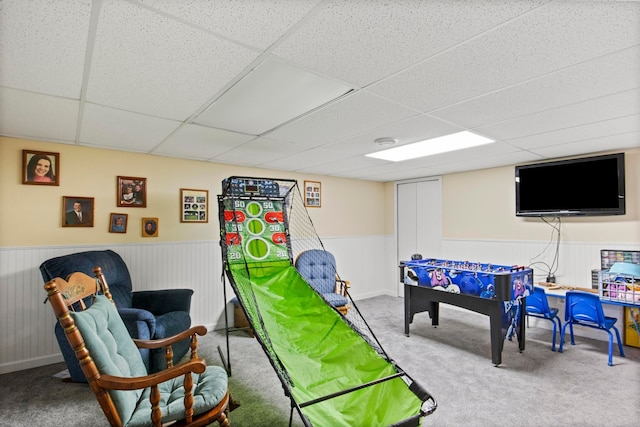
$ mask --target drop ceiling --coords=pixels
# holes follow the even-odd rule
[[[370,0],[330,1],[308,0],[93,0],[1,0],[0,5],[0,135],[303,173],[336,176],[386,182],[615,150],[640,147],[640,1],[466,1]],[[364,156],[388,148],[374,145],[377,138],[392,137],[401,145],[466,130],[496,140],[494,144],[396,163]]]

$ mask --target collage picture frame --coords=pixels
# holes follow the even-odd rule
[[[306,207],[310,207],[321,208],[321,182],[317,181],[310,181],[304,180],[304,204]]]
[[[208,190],[187,189],[183,188],[180,191],[180,223],[208,223],[208,211],[209,207],[208,198]]]

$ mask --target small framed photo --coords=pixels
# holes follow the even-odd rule
[[[62,217],[63,227],[94,227],[94,198],[88,197],[63,196],[63,212]]]
[[[208,223],[208,190],[184,189],[180,189],[180,222],[187,223]]]
[[[126,233],[127,229],[128,219],[128,214],[115,213],[111,213],[109,223],[109,233]]]
[[[142,237],[158,237],[159,229],[159,218],[142,218]]]
[[[147,182],[147,178],[118,176],[117,179],[117,207],[146,207]]]
[[[304,205],[307,207],[321,207],[321,182],[315,181],[304,181]]]
[[[47,152],[28,150],[22,150],[23,156],[22,162],[23,164],[22,184],[35,185],[46,185],[59,186],[59,177],[60,157],[59,153]]]

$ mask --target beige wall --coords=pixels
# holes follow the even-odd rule
[[[443,237],[454,239],[548,240],[551,233],[550,227],[537,218],[515,217],[514,166],[503,167],[448,175],[443,176]],[[625,151],[626,215],[622,216],[592,217],[570,217],[562,218],[562,240],[566,242],[591,242],[606,241],[640,243],[640,149]]]
[[[253,168],[236,167],[207,162],[186,160],[135,153],[0,137],[0,168],[2,176],[0,183],[0,247],[121,243],[138,243],[217,240],[218,231],[216,195],[220,192],[222,179],[234,175],[296,179],[301,187],[304,180],[316,180],[322,182],[322,207],[308,210],[320,237],[379,235],[389,231],[386,225],[389,208],[384,184],[368,181],[299,174]],[[22,149],[60,153],[60,186],[22,185]],[[210,191],[209,224],[186,224],[179,221],[179,188],[203,189]],[[91,197],[95,198],[94,228],[62,227],[62,196]],[[147,177],[147,208],[123,208],[116,205],[116,176]],[[112,212],[129,214],[129,223],[127,234],[108,233],[109,216]],[[141,217],[159,217],[159,238],[141,238]]]
[[[2,173],[0,184],[0,247],[110,243],[131,243],[215,240],[218,233],[216,195],[220,192],[222,179],[232,175],[296,179],[301,187],[304,180],[317,180],[322,182],[322,207],[307,209],[321,237],[393,235],[394,201],[394,184],[248,168],[110,150],[0,137],[0,169]],[[443,175],[443,239],[548,240],[550,228],[538,219],[517,217],[514,213],[515,199],[513,166]],[[640,239],[640,149],[626,150],[627,215],[614,217],[562,218],[562,241],[590,242],[607,241],[637,243]],[[60,153],[61,173],[59,186],[22,185],[22,149],[56,152]],[[179,222],[179,188],[207,189],[210,197],[210,222],[206,224],[185,224]],[[62,228],[62,196],[95,197],[94,228]],[[147,208],[120,208],[116,206],[116,179],[117,175],[146,177],[148,185]],[[110,212],[129,214],[129,228],[125,235],[107,232]],[[160,231],[158,238],[141,238],[141,217],[159,217]]]

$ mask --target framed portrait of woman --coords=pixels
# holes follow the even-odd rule
[[[22,150],[23,156],[22,155],[23,171],[22,175],[23,179],[22,183],[30,185],[46,185],[59,186],[60,178],[59,170],[60,166],[60,153],[46,152],[30,150]]]

